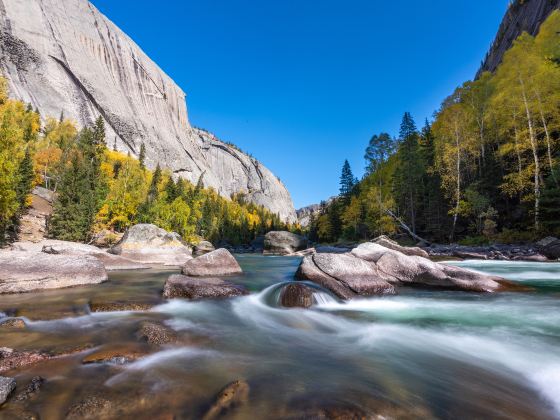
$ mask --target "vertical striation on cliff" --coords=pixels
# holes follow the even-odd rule
[[[494,72],[501,62],[505,53],[512,45],[516,38],[525,31],[534,36],[538,33],[540,26],[553,11],[560,8],[560,0],[514,0],[511,3],[502,21],[495,39],[480,68],[477,77],[484,71]]]
[[[153,62],[130,38],[86,0],[0,0],[0,71],[8,80],[12,95],[36,107],[43,115],[57,117],[63,112],[66,117],[74,119],[80,127],[90,124],[100,115],[105,119],[110,147],[115,142],[119,150],[137,155],[143,142],[146,147],[146,162],[150,168],[158,163],[195,184],[202,175],[205,186],[214,188],[226,198],[237,192],[245,192],[249,199],[279,214],[284,221],[296,221],[295,211],[288,190],[270,171],[257,161],[208,133],[193,128],[189,123],[185,92]]]

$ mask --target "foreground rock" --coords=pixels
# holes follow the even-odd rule
[[[148,264],[172,266],[181,266],[188,260],[192,258],[192,250],[184,244],[180,236],[176,233],[171,233],[151,224],[139,224],[130,228],[125,234],[119,243],[111,248],[109,252],[140,263]]]
[[[15,379],[11,378],[5,377],[0,376],[0,405],[1,405],[6,401],[9,396],[14,390],[16,386],[16,382]]]
[[[205,254],[209,253],[215,250],[215,248],[211,242],[207,241],[200,241],[194,248],[193,256],[201,256]]]
[[[0,256],[0,293],[20,293],[41,290],[62,288],[86,285],[98,284],[108,280],[107,272],[103,264],[95,258],[90,256],[51,255],[43,253],[12,251],[1,251]]]
[[[543,255],[552,260],[556,260],[560,259],[560,239],[553,237],[548,237],[536,243],[537,248]]]
[[[265,234],[264,245],[264,255],[287,255],[304,250],[308,247],[308,240],[301,236],[285,231],[273,231]]]
[[[439,264],[418,256],[412,256],[372,243],[366,243],[357,247],[349,254],[316,254],[312,256],[305,257],[300,266],[296,275],[298,279],[309,280],[319,284],[341,298],[348,299],[359,296],[394,293],[395,287],[407,285],[412,286],[476,292],[492,292],[510,289],[517,289],[522,287],[498,277],[490,276],[460,268]]]
[[[289,284],[283,288],[280,294],[280,303],[282,307],[289,308],[310,308],[313,304],[313,291],[310,287],[300,283],[292,283],[294,284]]]
[[[186,262],[182,269],[182,273],[187,276],[217,276],[241,274],[242,270],[237,261],[229,251],[223,248],[222,248],[190,260]]]
[[[425,258],[429,258],[429,254],[424,250],[418,247],[405,247],[400,245],[386,236],[382,235],[371,241],[371,242],[382,246],[402,253],[409,256],[419,256]]]
[[[248,383],[242,380],[237,380],[224,387],[218,394],[209,409],[203,417],[203,420],[211,420],[219,418],[222,416],[227,415],[234,409],[248,402],[250,389]]]
[[[163,294],[165,298],[209,299],[217,299],[246,295],[250,293],[242,286],[237,285],[222,279],[214,278],[198,278],[181,275],[171,275],[165,283]]]

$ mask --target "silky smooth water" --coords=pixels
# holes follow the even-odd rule
[[[35,374],[48,379],[38,397],[25,406],[45,418],[63,418],[72,404],[92,394],[135,396],[124,404],[123,419],[135,404],[147,407],[134,415],[136,419],[149,418],[164,411],[180,418],[199,418],[218,391],[232,380],[244,379],[251,385],[250,401],[226,417],[240,419],[287,418],[311,408],[336,405],[356,406],[367,412],[403,418],[560,418],[560,264],[471,261],[449,263],[518,281],[534,288],[533,292],[488,294],[401,289],[399,296],[371,298],[342,302],[316,287],[315,306],[308,310],[279,308],[278,297],[283,284],[292,280],[300,260],[296,258],[243,255],[237,257],[246,274],[231,279],[250,288],[252,295],[224,301],[161,300],[160,295],[164,281],[172,270],[112,273],[110,283],[94,287],[0,297],[0,311],[50,319],[30,321],[27,331],[0,332],[0,347],[47,349],[80,343],[98,346],[109,343],[134,343],[138,324],[148,319],[162,321],[190,343],[167,347],[127,366],[82,365],[83,353],[9,373],[23,383]],[[91,299],[147,301],[159,304],[152,311],[96,314],[81,313]],[[154,404],[141,398],[149,394]]]

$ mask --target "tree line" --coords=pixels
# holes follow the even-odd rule
[[[235,194],[228,200],[210,188],[204,188],[203,174],[195,185],[183,179],[174,177],[170,171],[157,167],[152,171],[145,166],[146,151],[142,143],[137,158],[107,147],[104,120],[100,117],[92,126],[78,130],[75,124],[61,115],[59,119],[47,118],[42,125],[40,113],[21,102],[8,98],[6,80],[0,77],[0,243],[16,240],[20,219],[32,202],[30,194],[34,186],[40,185],[54,192],[53,212],[47,223],[48,236],[57,239],[82,242],[89,242],[96,233],[105,230],[120,232],[137,223],[153,223],[164,229],[177,232],[188,242],[195,243],[204,238],[215,243],[224,241],[234,245],[245,244],[268,231],[296,228],[283,223],[278,215],[248,201],[244,193]]]
[[[419,130],[412,116],[405,112],[398,138],[383,133],[373,136],[366,149],[366,175],[358,182],[349,173],[349,166],[346,161],[341,178],[340,196],[329,203],[323,203],[321,213],[312,220],[309,231],[313,239],[325,242],[334,242],[340,239],[359,240],[382,234],[391,234],[403,228],[430,241],[461,241],[465,243],[510,242],[536,239],[542,235],[560,234],[560,169],[559,158],[560,112],[560,11],[555,11],[542,25],[536,38],[524,32],[506,54],[496,72],[483,74],[476,80],[466,82],[444,101],[432,120]]]

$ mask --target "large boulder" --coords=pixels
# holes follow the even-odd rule
[[[208,278],[190,277],[182,275],[171,275],[165,283],[163,294],[164,298],[184,298],[196,300],[201,299],[218,299],[246,295],[250,293],[244,287],[227,281],[222,279],[214,278]]]
[[[215,248],[211,242],[203,240],[196,245],[195,245],[193,254],[195,255],[193,256],[201,256],[205,254],[209,253],[215,250]]]
[[[52,255],[40,252],[2,251],[0,255],[0,293],[19,293],[40,290],[61,288],[85,285],[98,284],[108,280],[107,272],[103,264],[96,258],[85,255],[70,256],[66,255]]]
[[[537,248],[541,254],[552,260],[556,260],[560,259],[560,239],[553,237],[548,237],[536,243]]]
[[[429,258],[429,254],[424,250],[418,247],[405,247],[400,245],[386,236],[384,235],[378,237],[371,241],[371,242],[382,246],[402,253],[406,255],[413,256],[419,256],[425,258]]]
[[[349,254],[317,254],[304,258],[295,277],[301,280],[310,280],[328,289],[340,298],[349,299],[358,296],[393,293],[398,286],[409,286],[480,292],[494,292],[502,290],[521,289],[520,287],[499,277],[490,276],[461,268],[436,263],[416,255],[406,255],[400,252],[372,243],[364,243],[356,248]]]
[[[264,255],[286,255],[294,253],[298,251],[305,250],[308,246],[308,241],[305,237],[285,231],[273,231],[265,234],[264,245]]]
[[[196,277],[205,276],[219,276],[241,274],[242,270],[237,261],[229,251],[223,248],[222,248],[190,260],[186,262],[182,269],[182,273],[187,276],[192,276]]]
[[[171,266],[181,266],[187,261],[192,258],[192,249],[184,244],[179,234],[172,232],[168,232],[152,224],[139,224],[130,228],[125,234],[119,243],[111,248],[109,252],[141,263],[148,264]]]

